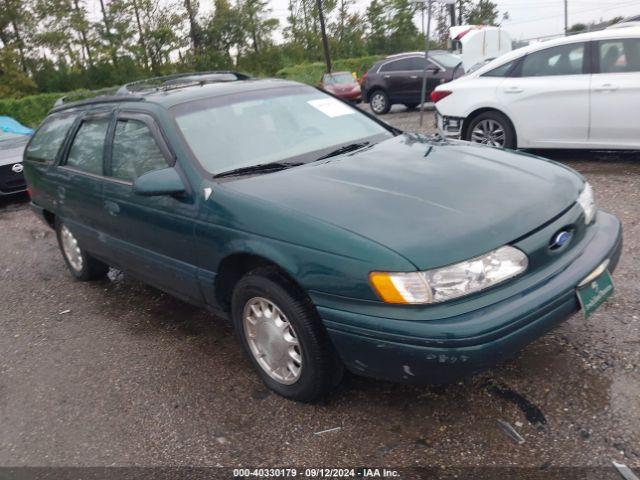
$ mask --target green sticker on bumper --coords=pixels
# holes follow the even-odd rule
[[[577,289],[577,295],[585,317],[586,318],[611,296],[614,290],[613,282],[611,276],[606,269],[603,273],[583,287]]]

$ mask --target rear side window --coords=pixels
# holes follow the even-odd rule
[[[101,118],[92,120],[84,120],[81,125],[76,134],[68,154],[66,165],[82,171],[98,175],[102,175],[103,171],[103,161],[105,140],[108,127],[110,122],[109,118]]]
[[[111,177],[132,182],[138,177],[148,172],[169,167],[167,161],[148,126],[142,121],[130,119],[126,119],[117,121],[113,145],[111,168]]]
[[[68,131],[75,119],[77,115],[67,115],[65,116],[54,116],[47,119],[35,134],[26,150],[26,159],[39,162],[47,163],[51,163],[55,160]]]
[[[583,68],[585,45],[584,43],[576,43],[574,44],[564,45],[553,47],[532,53],[528,55],[523,59],[521,67],[521,77],[547,76],[574,75],[583,73]]]
[[[633,38],[631,39],[608,40],[599,42],[599,51],[600,73],[640,72],[640,38]]]
[[[513,60],[515,61],[508,62],[487,72],[481,75],[484,77],[505,77],[509,74],[517,60]]]

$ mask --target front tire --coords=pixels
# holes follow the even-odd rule
[[[381,90],[376,90],[370,95],[369,100],[370,106],[373,112],[379,115],[385,114],[389,112],[391,105],[389,98],[385,91]]]
[[[268,267],[254,270],[245,275],[235,287],[232,298],[232,315],[236,331],[245,350],[266,386],[283,397],[304,402],[313,402],[325,396],[341,380],[343,369],[313,304],[285,277],[275,268]]]
[[[502,113],[495,111],[489,111],[481,114],[472,119],[466,131],[464,139],[476,143],[484,144],[492,146],[511,149],[516,148],[516,136],[515,131],[509,119]]]
[[[92,257],[81,247],[73,233],[62,221],[58,220],[55,225],[56,229],[56,234],[62,255],[69,270],[75,278],[81,281],[87,281],[104,278],[108,272],[109,266]]]

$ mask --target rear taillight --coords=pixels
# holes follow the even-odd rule
[[[439,91],[433,91],[430,96],[433,103],[436,103],[446,97],[453,93],[452,92],[452,91],[441,90]]]
[[[359,81],[360,85],[364,85],[366,79],[368,74],[368,72],[365,72],[362,76]]]

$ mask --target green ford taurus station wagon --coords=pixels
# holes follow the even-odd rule
[[[345,368],[357,374],[396,381],[443,383],[473,374],[513,354],[581,308],[588,314],[614,289],[609,275],[618,261],[622,240],[618,218],[596,209],[592,189],[577,172],[548,160],[495,148],[404,133],[315,88],[283,80],[255,80],[225,72],[126,86],[118,95],[55,107],[33,137],[25,153],[25,173],[31,189],[33,208],[57,233],[63,257],[72,274],[82,281],[103,276],[110,265],[180,298],[232,319],[241,343],[266,385],[283,396],[304,401],[314,401],[338,383]]]

